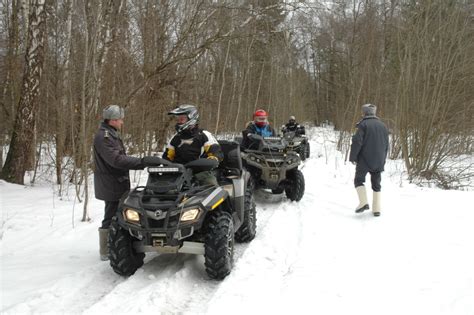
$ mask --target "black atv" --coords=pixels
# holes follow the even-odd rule
[[[271,189],[273,194],[281,194],[284,190],[287,197],[293,201],[300,201],[304,194],[305,186],[305,182],[303,174],[298,168],[301,163],[301,158],[288,143],[285,138],[279,137],[264,137],[253,134],[247,134],[253,145],[247,148],[243,148],[242,157],[245,166],[252,175],[256,188],[260,188]]]
[[[288,150],[292,150],[298,153],[302,161],[306,160],[305,159],[310,157],[310,145],[306,136],[298,133],[294,131],[287,131],[283,133],[283,136],[285,140],[288,144],[287,148]]]
[[[136,187],[122,198],[118,211],[110,227],[108,240],[110,264],[115,272],[124,276],[130,276],[142,265],[146,252],[203,254],[205,258],[205,270],[211,279],[223,279],[230,273],[233,265],[234,239],[239,242],[250,242],[256,235],[256,211],[250,174],[243,168],[238,143],[227,141],[219,141],[225,158],[218,168],[216,160],[200,159],[183,165],[174,163],[157,157],[147,160],[149,176],[146,186]],[[220,186],[200,185],[193,179],[193,173],[212,170],[216,175]]]

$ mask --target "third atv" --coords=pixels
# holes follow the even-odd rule
[[[310,145],[308,141],[308,138],[304,135],[302,135],[294,131],[287,131],[283,133],[283,137],[288,145],[287,148],[288,150],[292,150],[296,152],[300,155],[301,160],[303,161],[310,157]]]

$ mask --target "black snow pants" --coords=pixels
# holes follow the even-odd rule
[[[119,202],[119,200],[115,201],[105,201],[104,218],[102,222],[102,229],[108,229],[111,223],[112,219],[112,218],[116,213],[118,208]]]
[[[381,172],[372,172],[362,163],[357,163],[356,167],[356,171],[355,175],[354,182],[355,187],[362,186],[364,185],[367,173],[370,173],[371,177],[371,180],[372,190],[376,192],[380,192],[381,190]]]

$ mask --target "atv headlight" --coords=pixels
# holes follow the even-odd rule
[[[292,144],[295,146],[299,146],[301,143],[301,141],[296,141]]]
[[[175,167],[148,167],[148,172],[151,173],[174,173],[179,172],[179,168]]]
[[[198,216],[200,211],[199,208],[192,208],[184,211],[181,216],[180,221],[190,221],[195,220]]]
[[[124,218],[125,216],[126,220],[132,223],[137,223],[140,221],[140,217],[139,212],[133,209],[128,208],[126,209],[125,209],[123,213],[124,213]]]
[[[270,137],[264,137],[264,140],[274,141],[281,140],[281,138],[279,137],[272,136]]]

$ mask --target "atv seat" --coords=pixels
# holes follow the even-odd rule
[[[240,176],[242,171],[242,162],[240,152],[240,144],[234,141],[222,140],[218,140],[219,144],[220,144],[223,155],[223,161],[220,163],[219,168],[222,172],[224,176],[228,177],[229,176]]]

